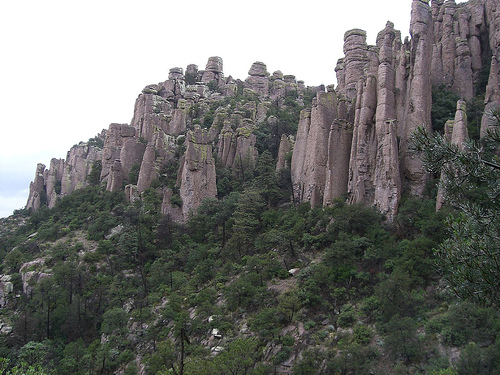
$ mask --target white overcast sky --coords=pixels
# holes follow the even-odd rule
[[[294,1],[274,0],[231,1],[227,0],[192,0],[188,1],[154,0],[93,0],[79,1],[57,0],[0,1],[0,117],[1,127],[0,148],[0,217],[4,217],[26,204],[29,185],[38,162],[48,165],[52,157],[63,158],[72,145],[89,139],[113,122],[130,123],[136,97],[146,85],[167,80],[169,68],[196,64],[203,70],[210,55],[223,57],[225,75],[245,80],[252,62],[264,61],[269,72],[280,70],[285,74],[292,74],[309,86],[336,83],[334,69],[338,58],[343,57],[343,35],[348,29],[359,28],[368,31],[368,43],[374,44],[377,33],[384,28],[387,21],[392,21],[404,37],[408,35],[412,0],[353,0],[349,1],[327,0]]]

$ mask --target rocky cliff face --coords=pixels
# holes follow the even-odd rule
[[[483,91],[486,110],[500,106],[500,5],[497,0],[475,0],[459,4],[449,0],[412,0],[410,38],[403,41],[391,22],[379,33],[374,46],[367,45],[365,31],[356,28],[344,34],[344,56],[336,64],[337,86],[306,88],[303,82],[278,70],[270,74],[262,61],[253,63],[244,81],[224,76],[222,58],[210,57],[203,71],[193,64],[184,69],[176,67],[170,70],[166,81],[146,86],[137,97],[131,124],[112,124],[100,137],[103,142],[101,149],[87,143],[73,147],[65,160],[53,159],[48,170],[39,163],[26,207],[36,210],[45,203],[51,208],[57,199],[84,185],[95,160],[103,163],[100,178],[110,192],[125,188],[127,199],[132,200],[151,187],[163,190],[163,213],[181,222],[207,197],[217,197],[215,163],[244,175],[244,171],[254,167],[258,158],[257,135],[259,129],[279,127],[281,121],[271,109],[287,110],[287,99],[303,104],[306,92],[317,92],[311,107],[302,110],[296,134],[278,134],[277,169],[287,167],[286,155],[293,151],[290,164],[294,201],[307,201],[314,205],[330,205],[337,198],[375,206],[391,220],[397,212],[402,192],[421,195],[428,179],[417,156],[408,150],[408,140],[418,126],[431,131],[431,87],[440,86],[457,93],[465,102]],[[484,117],[481,130],[484,135],[489,125]],[[456,120],[453,129],[462,128]]]
[[[325,192],[328,158],[328,145],[329,141],[330,125],[337,116],[337,101],[335,91],[330,92],[319,92],[313,102],[312,109],[306,111],[302,114],[297,135],[297,140],[292,158],[291,167],[292,181],[294,181],[294,196],[297,200],[304,201],[310,201],[314,206],[322,203]]]
[[[330,100],[334,117],[325,119],[326,123],[313,119],[312,112],[304,112],[299,125],[292,163],[292,176],[295,198],[301,201],[309,201],[313,204],[328,204],[335,198],[347,193],[348,202],[374,205],[390,219],[395,215],[402,192],[407,191],[414,195],[422,195],[427,179],[420,161],[408,148],[408,140],[418,126],[431,131],[431,85],[442,86],[456,93],[465,101],[475,96],[480,75],[490,70],[485,98],[486,109],[499,105],[498,57],[499,49],[498,24],[500,17],[498,1],[479,0],[456,5],[453,1],[439,1],[413,0],[412,15],[410,29],[411,39],[403,42],[398,32],[389,21],[385,29],[378,34],[376,46],[367,46],[365,31],[357,29],[348,31],[344,36],[344,57],[337,62],[336,70],[338,84],[335,97]],[[316,161],[324,160],[325,154],[329,155],[328,166]],[[323,133],[317,138],[315,129],[322,129]],[[489,126],[483,120],[482,133]],[[342,180],[346,170],[348,170],[348,180]],[[324,191],[323,199],[317,198],[322,194],[312,193]],[[345,157],[347,148],[351,150],[349,157]],[[333,139],[338,141],[326,143],[325,139]],[[336,189],[331,188],[333,180],[337,185]],[[311,144],[311,135],[317,139]],[[332,132],[323,131],[331,126]]]
[[[26,207],[28,209],[38,210],[42,205],[46,205],[50,208],[54,207],[58,198],[71,194],[75,190],[87,185],[87,178],[95,161],[102,160],[103,156],[103,151],[98,147],[83,142],[73,146],[67,154],[66,159],[52,159],[48,170],[44,164],[38,163],[34,180],[30,185],[30,191]],[[105,133],[105,131],[95,138],[102,141]]]
[[[283,103],[287,94],[301,99],[306,89],[302,81],[297,82],[294,76],[284,76],[279,70],[270,76],[264,63],[258,62],[252,64],[245,82],[224,76],[222,59],[218,57],[209,57],[205,70],[199,70],[195,64],[188,65],[185,74],[183,68],[171,68],[166,81],[146,86],[136,100],[131,124],[112,124],[100,137],[102,147],[98,148],[84,144],[76,146],[69,152],[66,160],[52,160],[50,168],[46,170],[43,164],[38,165],[35,179],[31,186],[27,207],[36,210],[46,203],[52,208],[57,199],[87,184],[87,177],[95,161],[101,161],[100,180],[109,191],[124,190],[129,201],[137,199],[141,193],[153,186],[162,191],[163,198],[162,211],[177,221],[182,221],[201,204],[203,199],[217,197],[217,191],[214,154],[223,167],[238,169],[241,174],[255,166],[258,156],[255,131],[262,124],[273,124],[277,119],[267,114],[272,102]],[[240,97],[231,104],[228,100],[236,96]],[[177,171],[172,171],[172,165],[177,167]]]
[[[187,145],[180,171],[180,194],[182,201],[182,209],[183,217],[187,218],[189,214],[199,206],[205,198],[214,198],[217,196],[215,162],[212,153],[212,143],[216,135],[215,131],[208,131],[197,126],[194,130],[188,132],[186,140]]]

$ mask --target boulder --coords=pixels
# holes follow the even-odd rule
[[[13,284],[11,281],[11,275],[1,275],[0,278],[0,308],[6,307],[7,303],[7,296],[11,293],[13,292],[14,288],[13,289]]]

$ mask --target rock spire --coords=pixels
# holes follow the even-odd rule
[[[301,110],[297,134],[277,134],[275,141],[275,151],[278,155],[277,169],[290,167],[293,201],[329,206],[339,199],[376,206],[391,221],[397,213],[402,193],[423,195],[428,178],[417,155],[409,150],[410,137],[419,126],[431,132],[432,86],[442,87],[460,96],[456,119],[445,128],[454,144],[466,136],[465,103],[473,97],[484,96],[485,113],[481,126],[481,134],[485,134],[489,126],[487,112],[500,106],[500,3],[496,0],[474,0],[458,4],[451,0],[413,0],[411,6],[410,38],[404,40],[390,21],[377,36],[375,45],[368,45],[366,32],[360,29],[348,30],[344,35],[344,56],[338,60],[335,67],[337,86],[306,88],[303,82],[278,70],[270,74],[263,62],[253,62],[244,81],[223,74],[223,59],[215,56],[209,58],[203,71],[196,64],[169,69],[167,81],[146,86],[137,98],[130,124],[113,124],[97,138],[100,144],[82,143],[73,147],[64,159],[53,159],[48,169],[42,164],[38,164],[26,207],[35,210],[44,205],[52,207],[59,198],[85,185],[93,167],[100,167],[100,181],[111,191],[124,189],[128,200],[134,200],[150,187],[159,190],[163,197],[162,211],[179,221],[185,220],[201,203],[202,199],[218,197],[215,163],[244,175],[255,167],[259,156],[258,130],[266,127],[274,129],[281,125],[279,115],[272,111],[273,106],[286,111],[288,98],[304,104],[306,94],[315,93],[311,107]]]

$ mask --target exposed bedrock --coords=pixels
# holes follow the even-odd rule
[[[466,107],[466,102],[460,99],[457,103],[457,107],[455,115],[454,120],[448,120],[445,125],[445,136],[448,141],[452,144],[457,146],[463,150],[464,141],[468,138]],[[441,209],[446,200],[445,198],[443,189],[439,186],[436,201],[436,210]],[[442,174],[441,179],[445,178]]]
[[[280,115],[269,110],[287,111],[287,100],[292,99],[300,106],[311,92],[316,95],[311,107],[301,110],[297,134],[283,134],[280,141],[276,169],[286,168],[289,161],[294,202],[309,202],[313,205],[329,205],[339,198],[351,203],[361,203],[375,206],[390,220],[396,215],[402,193],[422,196],[429,176],[424,172],[419,156],[409,150],[409,139],[419,126],[431,132],[432,86],[441,86],[458,94],[461,100],[454,120],[445,128],[454,144],[465,138],[466,122],[464,104],[472,98],[484,97],[484,113],[480,130],[483,136],[491,125],[488,112],[500,106],[500,2],[496,0],[475,0],[458,4],[451,0],[412,0],[410,38],[403,39],[390,21],[377,36],[375,45],[368,45],[366,32],[360,29],[348,30],[344,35],[344,55],[334,65],[338,85],[307,87],[292,75],[277,70],[270,74],[263,62],[252,63],[245,81],[224,76],[222,58],[215,56],[209,58],[204,70],[193,64],[184,69],[177,67],[170,69],[166,81],[146,86],[137,97],[131,124],[112,124],[100,137],[104,144],[102,148],[83,143],[72,148],[65,159],[52,159],[48,171],[43,164],[38,164],[26,207],[37,210],[42,204],[52,207],[59,198],[87,184],[87,178],[97,160],[102,162],[100,180],[111,190],[125,189],[130,202],[152,186],[162,192],[164,199],[162,211],[176,220],[185,220],[204,198],[217,196],[214,152],[221,167],[242,169],[252,167],[258,159],[256,133],[267,126],[271,129],[279,127]]]

